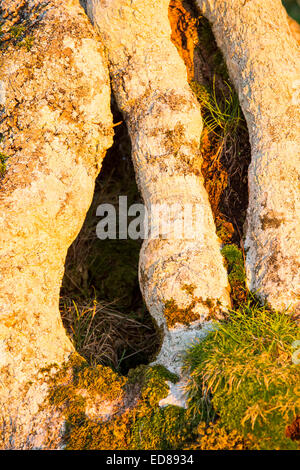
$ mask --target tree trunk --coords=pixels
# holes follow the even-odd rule
[[[156,204],[178,205],[177,210],[171,216],[171,223],[165,239],[146,239],[141,250],[139,271],[141,289],[150,312],[163,332],[164,339],[157,361],[177,373],[180,369],[179,353],[187,343],[200,334],[197,324],[211,318],[209,314],[228,308],[230,301],[227,277],[207,195],[203,185],[199,149],[202,124],[199,106],[188,84],[186,68],[170,38],[171,33],[168,15],[169,1],[121,0],[101,1],[87,0],[87,13],[97,28],[108,53],[111,78],[116,98],[128,126],[133,148],[132,153],[138,185],[149,213]],[[176,239],[172,231],[182,213],[184,205],[193,203],[200,206],[201,218],[191,239],[185,233],[181,239]],[[154,223],[158,225],[159,219],[154,217]]]
[[[110,89],[106,63],[97,37],[77,1],[64,2],[63,7],[60,1],[4,1],[0,2],[2,27],[1,48],[1,125],[1,157],[8,156],[6,171],[1,183],[0,277],[1,281],[0,302],[0,350],[1,384],[0,388],[2,448],[20,448],[57,447],[63,421],[58,411],[53,409],[38,410],[48,392],[43,373],[38,371],[52,364],[61,365],[74,350],[63,328],[59,310],[59,295],[67,249],[79,232],[92,199],[95,179],[100,169],[105,152],[112,142],[112,116],[110,110]]]
[[[258,0],[226,0],[221,2],[217,0],[196,0],[200,8],[211,23],[217,42],[225,57],[230,75],[238,92],[241,104],[248,126],[252,151],[252,160],[249,170],[249,204],[246,228],[247,272],[249,287],[276,309],[284,309],[290,307],[295,310],[300,309],[299,296],[300,239],[299,224],[299,136],[300,72],[299,49],[289,27],[286,13],[280,0],[266,0],[262,3]]]
[[[141,250],[139,271],[141,288],[148,307],[162,333],[162,347],[155,361],[180,375],[182,362],[180,354],[193,339],[205,335],[212,315],[219,318],[230,305],[228,282],[207,194],[203,185],[199,147],[202,125],[199,106],[188,85],[186,68],[170,38],[169,1],[129,0],[82,0],[92,21],[96,25],[108,56],[108,65],[101,44],[76,0],[0,0],[1,31],[0,36],[0,183],[1,187],[0,242],[0,363],[1,449],[61,448],[65,419],[60,407],[50,404],[47,378],[69,360],[74,349],[63,328],[59,310],[59,295],[67,249],[78,234],[92,199],[95,181],[107,148],[112,144],[112,116],[110,110],[109,66],[116,99],[126,121],[131,136],[136,177],[149,215],[149,227],[158,226],[162,217],[170,217],[162,237],[146,239]],[[299,118],[299,67],[295,25],[288,21],[280,0],[265,0],[263,5],[257,0],[196,0],[199,6],[212,24],[217,41],[224,54],[231,77],[236,87],[248,125],[252,149],[252,161],[249,171],[250,196],[246,233],[248,285],[275,308],[299,307],[299,267],[300,237],[297,219],[299,215]],[[112,417],[116,405],[120,413],[136,403],[136,397],[117,397],[113,404],[109,393],[106,402],[97,388],[92,396],[83,385],[79,392],[87,400],[85,413],[93,422]],[[180,225],[184,206],[191,204],[197,209],[181,237],[173,230]],[[177,385],[170,385],[170,395],[160,403],[184,405],[181,379]],[[181,55],[191,68],[193,62],[188,48]],[[153,213],[155,204],[165,204],[163,214]],[[113,387],[111,370],[102,380]]]

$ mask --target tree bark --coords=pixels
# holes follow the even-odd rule
[[[211,23],[217,42],[225,57],[230,75],[239,95],[240,101],[248,126],[252,151],[252,160],[249,170],[249,204],[246,229],[247,271],[249,287],[276,309],[290,308],[296,310],[300,309],[299,298],[300,237],[299,226],[300,201],[299,192],[299,136],[300,72],[299,49],[289,27],[286,13],[280,0],[251,1],[243,0],[197,0],[198,6]]]
[[[112,116],[110,110],[110,88],[107,67],[99,41],[77,1],[61,2],[57,0],[43,1],[4,0],[0,2],[2,27],[1,48],[1,117],[1,155],[9,156],[5,174],[1,181],[0,248],[0,277],[1,281],[0,300],[0,356],[1,378],[0,396],[1,416],[1,448],[45,448],[58,446],[63,419],[59,412],[49,406],[43,412],[38,408],[49,392],[41,369],[53,364],[60,365],[75,351],[63,328],[59,310],[59,295],[67,249],[78,234],[93,196],[94,183],[106,150],[112,143]]]
[[[0,407],[1,449],[59,448],[65,420],[60,410],[47,402],[49,389],[45,378],[52,366],[54,371],[68,360],[74,349],[63,328],[59,310],[59,294],[67,249],[78,234],[93,196],[94,184],[106,150],[112,144],[112,121],[108,72],[103,49],[76,0],[69,0],[61,4],[60,0],[0,0],[1,37],[0,118],[1,225],[0,240]],[[205,334],[206,328],[199,325],[230,306],[228,283],[207,195],[203,185],[199,144],[202,127],[200,109],[188,85],[185,66],[170,39],[171,33],[168,15],[169,1],[131,0],[86,0],[87,10],[105,45],[115,94],[127,123],[132,142],[134,162],[138,183],[148,211],[158,203],[177,204],[177,212],[172,214],[165,238],[149,239],[144,242],[140,259],[140,283],[148,307],[162,333],[162,346],[156,361],[177,373],[181,372],[181,353],[190,341]],[[249,172],[250,198],[246,231],[247,265],[249,286],[276,308],[299,307],[299,193],[298,189],[299,167],[299,73],[298,50],[280,0],[265,0],[263,7],[258,0],[197,0],[201,9],[211,22],[219,45],[222,49],[248,124],[252,149],[252,161]],[[173,231],[185,204],[200,206],[202,218],[192,237],[174,238]],[[170,396],[161,403],[185,405],[180,389],[182,382],[171,387]],[[90,405],[99,419],[103,405],[101,397]]]
[[[197,204],[201,207],[202,217],[196,228],[193,240],[184,235],[182,239],[173,238],[170,228],[165,239],[146,239],[141,250],[139,271],[141,288],[148,308],[163,333],[164,340],[157,361],[175,372],[180,370],[179,353],[190,340],[200,334],[197,324],[209,319],[213,305],[216,311],[228,308],[230,302],[227,276],[220,250],[220,244],[216,235],[212,213],[203,183],[199,148],[202,125],[200,109],[187,81],[187,74],[184,64],[170,38],[171,32],[168,14],[169,0],[155,2],[148,0],[117,0],[103,1],[87,0],[87,13],[98,30],[107,51],[112,84],[119,107],[125,117],[132,143],[132,154],[138,185],[149,213],[157,203],[178,204],[178,210],[171,218],[171,227],[175,225],[185,204]],[[172,312],[166,311],[169,303],[174,307]],[[187,313],[183,319],[184,308]]]

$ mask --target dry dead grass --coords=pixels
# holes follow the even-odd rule
[[[111,304],[94,300],[79,303],[67,298],[61,299],[61,314],[66,329],[73,342],[78,353],[88,360],[89,364],[96,364],[109,365],[114,369],[120,371],[125,368],[128,368],[130,363],[135,361],[138,355],[140,363],[144,357],[146,363],[148,359],[156,348],[157,337],[153,329],[153,325],[149,325],[147,319],[143,318],[139,320],[119,311]]]

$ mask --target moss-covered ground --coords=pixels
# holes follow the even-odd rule
[[[169,388],[167,381],[175,382],[179,379],[161,366],[140,366],[130,371],[127,377],[121,377],[109,368],[100,365],[91,367],[77,355],[50,380],[50,403],[64,409],[66,420],[65,448],[74,450],[93,449],[104,450],[113,449],[120,450],[175,449],[182,448],[195,438],[198,421],[185,410],[176,406],[159,407],[159,401],[167,396]],[[93,399],[100,399],[103,407],[106,402],[116,402],[118,406],[117,411],[107,420],[92,419],[86,412],[87,406],[87,396]]]
[[[300,333],[299,327],[289,313],[272,311],[251,298],[237,310],[230,312],[226,320],[219,323],[216,330],[210,333],[204,341],[191,347],[185,358],[185,367],[190,375],[188,390],[190,408],[197,414],[203,409],[209,409],[209,417],[216,425],[216,430],[238,433],[245,441],[249,449],[299,449],[300,434],[291,436],[289,429],[299,417],[300,409],[300,368],[293,355]],[[214,429],[214,424],[209,430]]]
[[[168,382],[175,382],[179,379],[161,366],[140,366],[130,370],[126,377],[119,375],[110,368],[100,365],[92,366],[76,355],[50,382],[50,402],[63,409],[67,425],[65,437],[65,449],[115,449],[123,450],[146,449],[154,450],[165,449],[227,450],[240,449],[258,450],[299,449],[300,441],[299,425],[300,407],[300,361],[294,358],[299,356],[300,332],[299,327],[288,312],[277,312],[261,305],[253,296],[237,310],[229,312],[226,319],[218,323],[205,339],[193,344],[186,352],[184,358],[184,369],[189,378],[186,390],[188,409],[172,406],[160,407],[159,402],[169,394]],[[88,402],[99,402],[102,409],[109,403],[115,404],[115,410],[111,411],[108,419],[100,415],[93,417],[88,412]]]

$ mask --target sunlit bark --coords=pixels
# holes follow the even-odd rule
[[[112,143],[112,118],[110,110],[110,92],[108,74],[98,40],[83,11],[75,2],[50,1],[46,3],[35,1],[1,1],[2,42],[0,87],[1,91],[1,156],[8,156],[6,171],[1,181],[0,246],[0,370],[1,376],[0,399],[0,448],[57,447],[63,420],[58,411],[49,406],[43,411],[38,409],[48,392],[44,377],[39,371],[50,364],[61,365],[74,349],[63,328],[59,310],[59,294],[67,250],[79,231],[93,196],[94,182],[106,150]],[[11,34],[19,27],[20,18],[28,36],[33,37],[31,47],[27,47],[23,39]]]
[[[280,0],[224,0],[196,0],[202,12],[210,21],[218,44],[224,54],[230,75],[236,87],[248,126],[252,151],[252,160],[249,170],[249,205],[247,219],[245,247],[247,251],[247,274],[250,288],[274,307],[280,309],[288,308],[299,309],[300,228],[299,221],[300,210],[299,177],[300,121],[299,117],[300,95],[300,70],[299,47],[289,28],[286,13]]]
[[[129,0],[113,0],[107,1],[87,0],[87,12],[98,31],[107,51],[113,87],[118,104],[125,117],[132,143],[132,153],[138,184],[148,211],[156,204],[179,204],[179,210],[170,218],[173,225],[181,214],[184,204],[198,204],[201,208],[201,217],[191,238],[184,234],[181,239],[174,238],[170,230],[165,239],[149,239],[144,242],[140,256],[140,284],[149,310],[164,333],[164,342],[157,360],[173,370],[178,370],[178,352],[184,348],[184,344],[200,333],[195,324],[210,318],[212,304],[217,312],[230,305],[227,277],[220,250],[208,197],[203,185],[199,147],[202,125],[200,110],[196,100],[188,85],[185,66],[172,42],[168,14],[169,0],[157,2],[141,0],[133,2]],[[174,316],[170,322],[166,316],[166,305],[174,300]],[[190,306],[190,318],[187,314],[184,320],[175,312]]]

